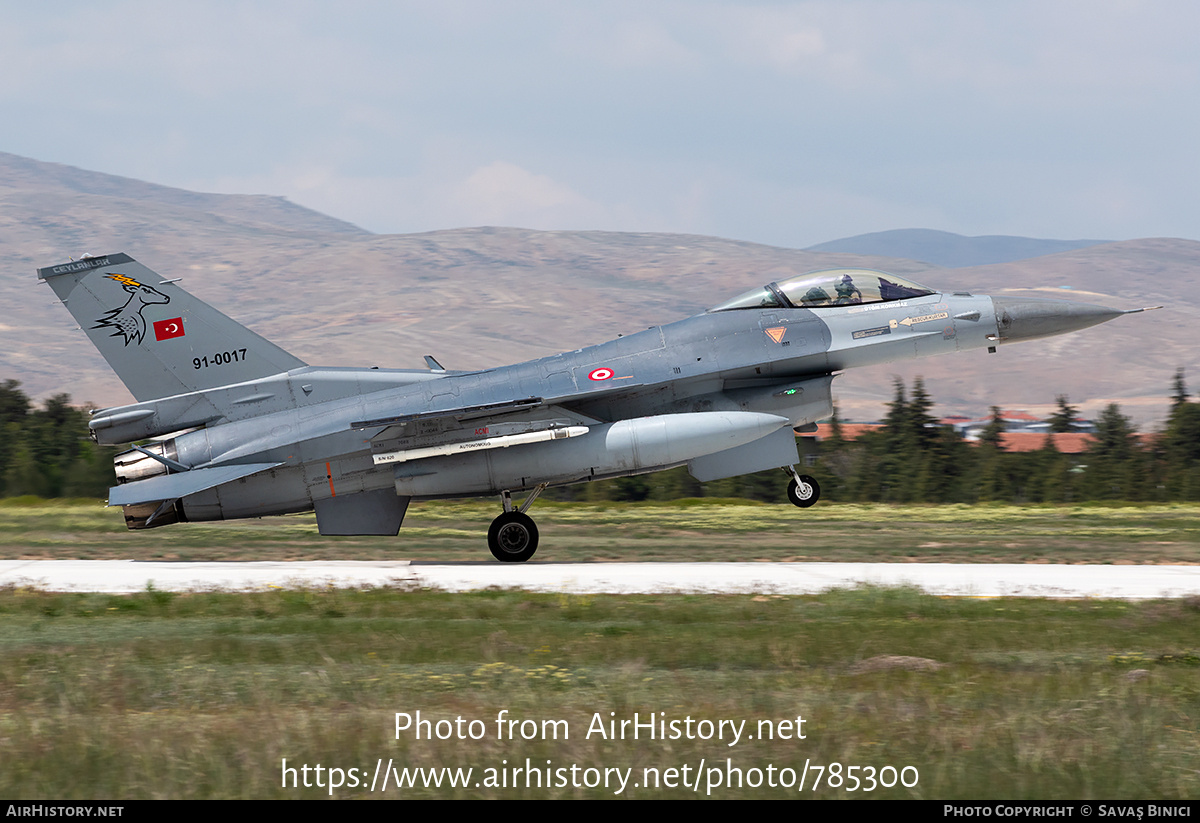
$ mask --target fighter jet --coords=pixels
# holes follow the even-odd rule
[[[488,548],[500,562],[526,562],[538,549],[539,531],[527,511],[544,488],[654,472],[684,465],[700,482],[777,468],[789,475],[788,498],[799,507],[812,506],[820,496],[818,481],[799,472],[795,431],[810,431],[832,412],[831,382],[844,369],[1031,340],[1081,329],[1133,312],[1059,300],[944,293],[884,272],[849,268],[803,274],[756,288],[692,317],[585,348],[510,366],[474,371],[447,371],[430,355],[423,370],[312,367],[121,253],[39,268],[38,277],[49,284],[138,402],[94,412],[88,426],[100,444],[132,444],[115,458],[117,481],[107,503],[122,507],[130,530],[178,523],[256,517],[314,510],[319,531],[326,535],[397,535],[410,500],[498,495],[503,509],[488,529]]]

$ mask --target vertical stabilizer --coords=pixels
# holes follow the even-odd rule
[[[182,290],[124,253],[85,259],[37,270],[39,278],[46,280],[135,398],[143,401],[257,379],[305,366],[304,362]]]

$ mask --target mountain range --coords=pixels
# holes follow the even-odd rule
[[[189,291],[314,365],[370,365],[420,368],[427,353],[452,370],[502,365],[580,347],[689,316],[753,286],[815,269],[851,265],[891,271],[944,291],[1057,296],[1121,307],[1166,305],[1163,311],[1126,317],[1084,332],[1021,345],[850,371],[833,384],[843,418],[877,419],[893,393],[893,381],[922,375],[940,413],[984,414],[991,404],[1043,414],[1061,393],[1092,415],[1110,401],[1148,428],[1164,415],[1174,370],[1182,365],[1196,378],[1196,324],[1200,311],[1200,242],[1159,237],[1115,242],[1061,241],[1088,244],[1003,262],[969,265],[935,264],[920,237],[942,242],[946,233],[912,230],[890,233],[896,244],[871,246],[881,253],[789,249],[698,235],[478,227],[399,235],[377,235],[277,197],[197,193],[0,153],[0,339],[0,379],[17,378],[32,396],[69,392],[74,400],[106,406],[129,402],[129,395],[53,295],[36,277],[36,268],[91,254],[125,251],[166,278],[181,278]],[[1036,252],[1056,241],[1005,238]]]
[[[835,252],[903,258],[924,261],[940,267],[956,268],[1009,262],[1100,245],[1112,241],[1094,240],[1064,240],[1040,239],[1002,235],[969,237],[948,232],[926,229],[901,229],[866,234],[830,241],[809,247],[808,251]]]

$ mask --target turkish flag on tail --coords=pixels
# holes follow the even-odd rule
[[[182,319],[181,317],[170,319],[153,322],[153,327],[156,340],[160,341],[185,335]]]

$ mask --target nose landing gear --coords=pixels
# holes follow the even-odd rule
[[[533,556],[538,546],[539,538],[538,530],[533,520],[526,513],[538,495],[546,488],[548,484],[539,484],[532,491],[519,508],[514,508],[510,490],[504,490],[501,495],[504,511],[493,520],[488,532],[488,542],[489,548],[494,557],[501,562],[525,562]]]
[[[789,483],[787,492],[789,500],[797,507],[806,508],[810,507],[816,503],[820,496],[820,488],[818,482],[811,476],[798,474],[794,466],[783,467],[783,471],[791,475],[792,479]]]

